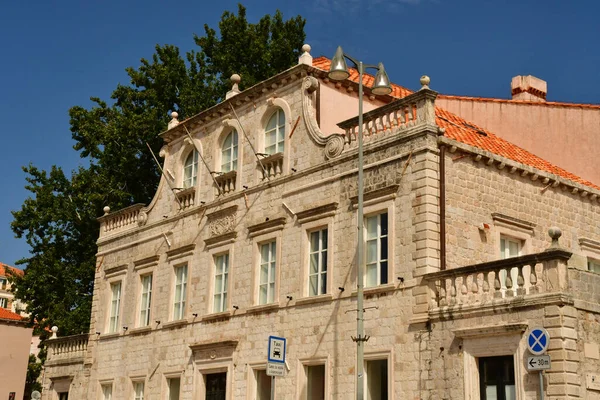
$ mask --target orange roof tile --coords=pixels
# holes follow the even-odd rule
[[[600,190],[600,187],[573,174],[525,150],[466,120],[441,108],[436,106],[436,124],[445,129],[444,136],[451,139],[464,143],[506,158],[558,176],[565,179]],[[330,60],[325,57],[313,58],[313,67],[323,70],[328,72],[330,65]],[[414,92],[401,86],[392,84],[392,96],[399,98],[404,97]],[[358,83],[358,72],[351,67],[349,79]],[[363,85],[368,85],[372,84],[373,76],[364,74]]]
[[[0,277],[4,277],[7,276],[6,270],[8,269],[12,271],[14,273],[20,276],[23,276],[24,272],[23,270],[12,267],[7,265],[0,262]]]
[[[24,319],[24,318],[20,316],[20,315],[6,309],[2,308],[0,308],[0,320],[11,320],[20,321]]]

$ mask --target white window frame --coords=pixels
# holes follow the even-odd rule
[[[378,352],[372,352],[364,354],[364,365],[363,369],[364,375],[364,399],[368,400],[368,367],[367,369],[368,362],[374,361],[387,360],[387,372],[388,398],[390,399],[394,398],[393,396],[394,390],[393,386],[394,380],[392,351],[380,351]]]
[[[195,148],[192,148],[186,155],[183,162],[182,175],[182,187],[185,189],[197,186],[198,180],[198,167],[199,155]],[[188,176],[188,168],[191,168]]]
[[[212,302],[212,313],[218,313],[227,311],[230,299],[229,296],[229,273],[231,261],[230,253],[228,252],[223,252],[212,255],[213,263],[213,268],[212,285],[213,289]],[[219,269],[218,261],[223,257],[226,261],[223,265],[223,269]],[[217,287],[217,278],[221,275],[221,283],[220,287]]]
[[[118,333],[120,329],[120,315],[122,307],[121,306],[121,301],[123,297],[123,289],[124,285],[122,280],[118,280],[109,283],[110,297],[108,309],[108,333]],[[119,297],[115,298],[115,292],[113,288],[118,286],[118,296]],[[114,305],[116,301],[116,311]]]
[[[239,135],[236,129],[232,129],[225,137],[222,142],[221,147],[221,164],[220,171],[226,173],[232,171],[237,171],[238,167],[239,141]],[[225,148],[226,144],[225,144],[229,137],[231,137],[231,145]],[[229,155],[229,162],[224,161],[227,154]]]
[[[384,211],[377,213],[371,213],[364,216],[364,250],[365,264],[364,278],[365,288],[374,287],[390,283],[390,251],[389,253],[390,245],[389,225],[390,216],[386,209]],[[369,251],[368,250],[370,242],[375,242],[376,252],[377,254],[374,262],[376,270],[376,284],[369,284],[368,278],[369,274],[369,266],[374,263],[369,263],[368,256]],[[376,219],[376,231],[374,237],[370,237],[368,220]],[[381,216],[386,214],[386,228],[387,232],[383,235],[382,230]],[[383,278],[382,273],[382,263],[387,263],[387,275],[385,278],[386,282],[382,282]],[[387,250],[387,258],[382,258],[382,252],[383,246],[381,241],[385,239]]]
[[[588,257],[587,260],[587,270],[591,272],[600,274],[600,260],[595,259],[590,257]]]
[[[258,250],[257,287],[257,304],[260,305],[272,304],[277,302],[278,282],[279,258],[280,254],[277,237],[264,241],[258,243]],[[265,261],[262,256],[263,249],[265,246],[269,246],[268,251],[269,258]],[[261,288],[266,285],[266,298],[264,302],[261,299]],[[262,271],[265,264],[267,265],[267,272],[266,281],[264,281]],[[273,272],[270,264],[274,264]],[[274,248],[275,254],[271,254]]]
[[[521,256],[522,255],[523,241],[522,239],[517,238],[504,234],[500,234],[500,259],[504,259]],[[510,255],[510,244],[517,244],[517,255]],[[502,247],[504,243],[504,252]]]
[[[208,363],[204,362],[196,362],[196,369],[197,373],[196,380],[200,385],[195,386],[192,398],[197,399],[204,399],[206,396],[206,385],[205,376],[210,374],[221,373],[226,373],[226,399],[229,400],[233,398],[232,392],[233,380],[233,364],[232,359],[228,358],[221,361],[216,361]]]
[[[152,289],[154,278],[153,273],[147,273],[140,276],[140,290],[138,320],[138,327],[142,327],[150,325],[151,320],[152,316]],[[146,279],[150,278],[149,283],[150,287],[146,291]],[[144,295],[147,294],[146,301]]]
[[[132,382],[133,390],[133,400],[144,400],[145,396],[145,382],[142,380],[135,380]],[[141,394],[139,390],[141,384]]]
[[[308,296],[318,296],[330,293],[330,273],[331,269],[330,260],[330,231],[328,226],[321,226],[321,227],[307,231],[308,250],[307,271],[307,292]],[[314,249],[312,239],[314,234],[318,234],[318,248]],[[313,255],[317,255],[317,268],[315,273],[313,270],[312,265]],[[314,276],[317,282],[316,293],[310,293],[313,286],[311,282]],[[326,247],[322,246],[324,241],[326,241]],[[325,285],[323,285],[323,279],[325,279]],[[323,264],[326,264],[325,269]]]
[[[186,315],[187,298],[188,294],[187,286],[189,281],[189,263],[187,262],[173,266],[173,283],[172,287],[173,289],[172,294],[171,321],[183,320]],[[180,284],[182,286],[179,297],[177,297],[177,288]],[[179,280],[178,271],[185,271],[182,274],[181,281]],[[177,313],[176,308],[178,306],[179,313]]]
[[[286,126],[288,122],[286,114],[282,108],[276,107],[270,114],[266,121],[264,129],[264,153],[271,155],[279,153],[284,153],[285,149]],[[275,137],[275,142],[270,144],[267,143],[267,138],[270,133],[274,133]],[[269,124],[275,117],[275,126],[269,129]],[[282,116],[284,120],[282,125],[279,121]],[[268,149],[274,145],[274,152]],[[282,136],[280,141],[280,135]]]
[[[178,379],[179,381],[179,396],[178,400],[181,400],[182,396],[182,389],[183,373],[180,371],[176,371],[178,372],[166,373],[164,375],[165,380],[164,378],[165,389],[164,391],[165,395],[164,399],[170,400],[171,396],[170,389],[171,388],[170,381],[173,379]]]
[[[102,400],[112,400],[113,396],[114,387],[114,383],[112,381],[108,382],[100,382],[100,392],[99,390],[100,398]]]
[[[2,297],[0,299],[0,308],[8,309],[8,298]]]

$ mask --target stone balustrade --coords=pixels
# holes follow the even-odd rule
[[[567,262],[570,257],[571,253],[561,249],[551,249],[540,253],[501,260],[426,274],[423,278],[424,282],[429,287],[430,299],[429,309],[482,304],[488,303],[499,300],[544,293],[563,292],[568,290],[568,279]]]
[[[176,193],[176,196],[179,202],[181,210],[186,209],[191,207],[194,206],[195,202],[196,191],[194,187],[190,187],[180,191]]]
[[[237,174],[236,171],[229,171],[231,172],[224,173],[215,177],[215,180],[219,188],[219,194],[226,194],[235,191],[236,185],[236,178]]]
[[[435,109],[434,104],[437,93],[429,89],[423,89],[403,98],[394,101],[386,105],[369,112],[363,114],[363,135],[365,141],[369,141],[370,137],[378,134],[395,132],[407,129],[416,125],[424,124],[435,125]],[[358,117],[354,117],[338,124],[339,127],[345,131],[345,137],[346,143],[352,147],[355,145],[358,137],[359,125]]]
[[[88,340],[89,334],[81,334],[77,335],[68,336],[47,340],[46,342],[48,349],[46,364],[58,364],[82,362],[87,352]]]
[[[264,170],[262,170],[263,180],[272,178],[283,173],[283,153],[276,153],[263,158],[260,161]],[[260,171],[262,166],[258,165]]]
[[[135,204],[113,213],[107,213],[111,210],[107,207],[105,207],[106,214],[98,219],[101,225],[100,236],[111,234],[127,230],[136,226],[140,222],[140,218],[143,218],[140,213],[141,210],[144,206],[144,204]]]

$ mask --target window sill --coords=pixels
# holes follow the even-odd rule
[[[389,283],[381,285],[372,287],[364,288],[363,291],[364,296],[368,296],[375,295],[391,291],[393,291],[396,289],[396,285],[393,283]],[[354,289],[352,293],[353,296],[357,295],[357,289]]]
[[[149,325],[146,326],[140,327],[139,327],[131,329],[129,332],[130,335],[136,335],[146,333],[151,331],[152,329],[153,328]]]
[[[114,332],[112,333],[101,334],[99,337],[99,338],[100,341],[105,340],[116,338],[122,335],[118,332]]]
[[[269,312],[272,311],[276,310],[280,307],[278,303],[269,303],[271,304],[260,305],[251,307],[246,310],[246,313],[250,314],[255,313]]]
[[[201,316],[201,321],[204,322],[210,322],[223,319],[229,319],[231,316],[231,311],[227,311],[209,314],[202,317]]]
[[[185,319],[180,319],[182,320],[169,321],[162,325],[163,329],[171,329],[180,327],[184,326],[188,324],[188,321]]]
[[[297,305],[314,304],[312,303],[327,302],[332,301],[333,297],[330,293],[326,293],[321,295],[305,297],[296,300],[295,304]]]

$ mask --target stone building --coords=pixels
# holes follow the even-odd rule
[[[9,279],[11,273],[19,276],[23,276],[23,271],[19,269],[9,266],[0,262],[0,308],[1,308],[26,316],[24,312],[25,307],[17,300],[14,299],[14,295],[11,289],[12,286]]]
[[[180,123],[174,113],[161,150],[164,172],[153,201],[113,212],[107,207],[102,217],[90,334],[50,340],[44,379],[43,399],[115,399],[269,399],[271,379],[265,374],[269,335],[287,338],[285,376],[275,378],[275,399],[352,399],[355,392],[356,273],[357,213],[357,72],[338,84],[328,80],[329,59],[311,57],[307,45],[298,65],[244,91],[238,89],[239,76],[224,101]],[[365,329],[370,338],[365,347],[365,377],[368,399],[535,399],[539,390],[538,374],[528,374],[526,334],[533,327],[544,327],[550,335],[551,368],[544,372],[544,391],[549,399],[600,398],[599,381],[600,294],[600,187],[565,170],[436,105],[436,95],[424,76],[416,93],[396,85],[388,97],[365,92],[364,198],[366,255],[365,286]],[[374,78],[365,76],[367,88]]]

